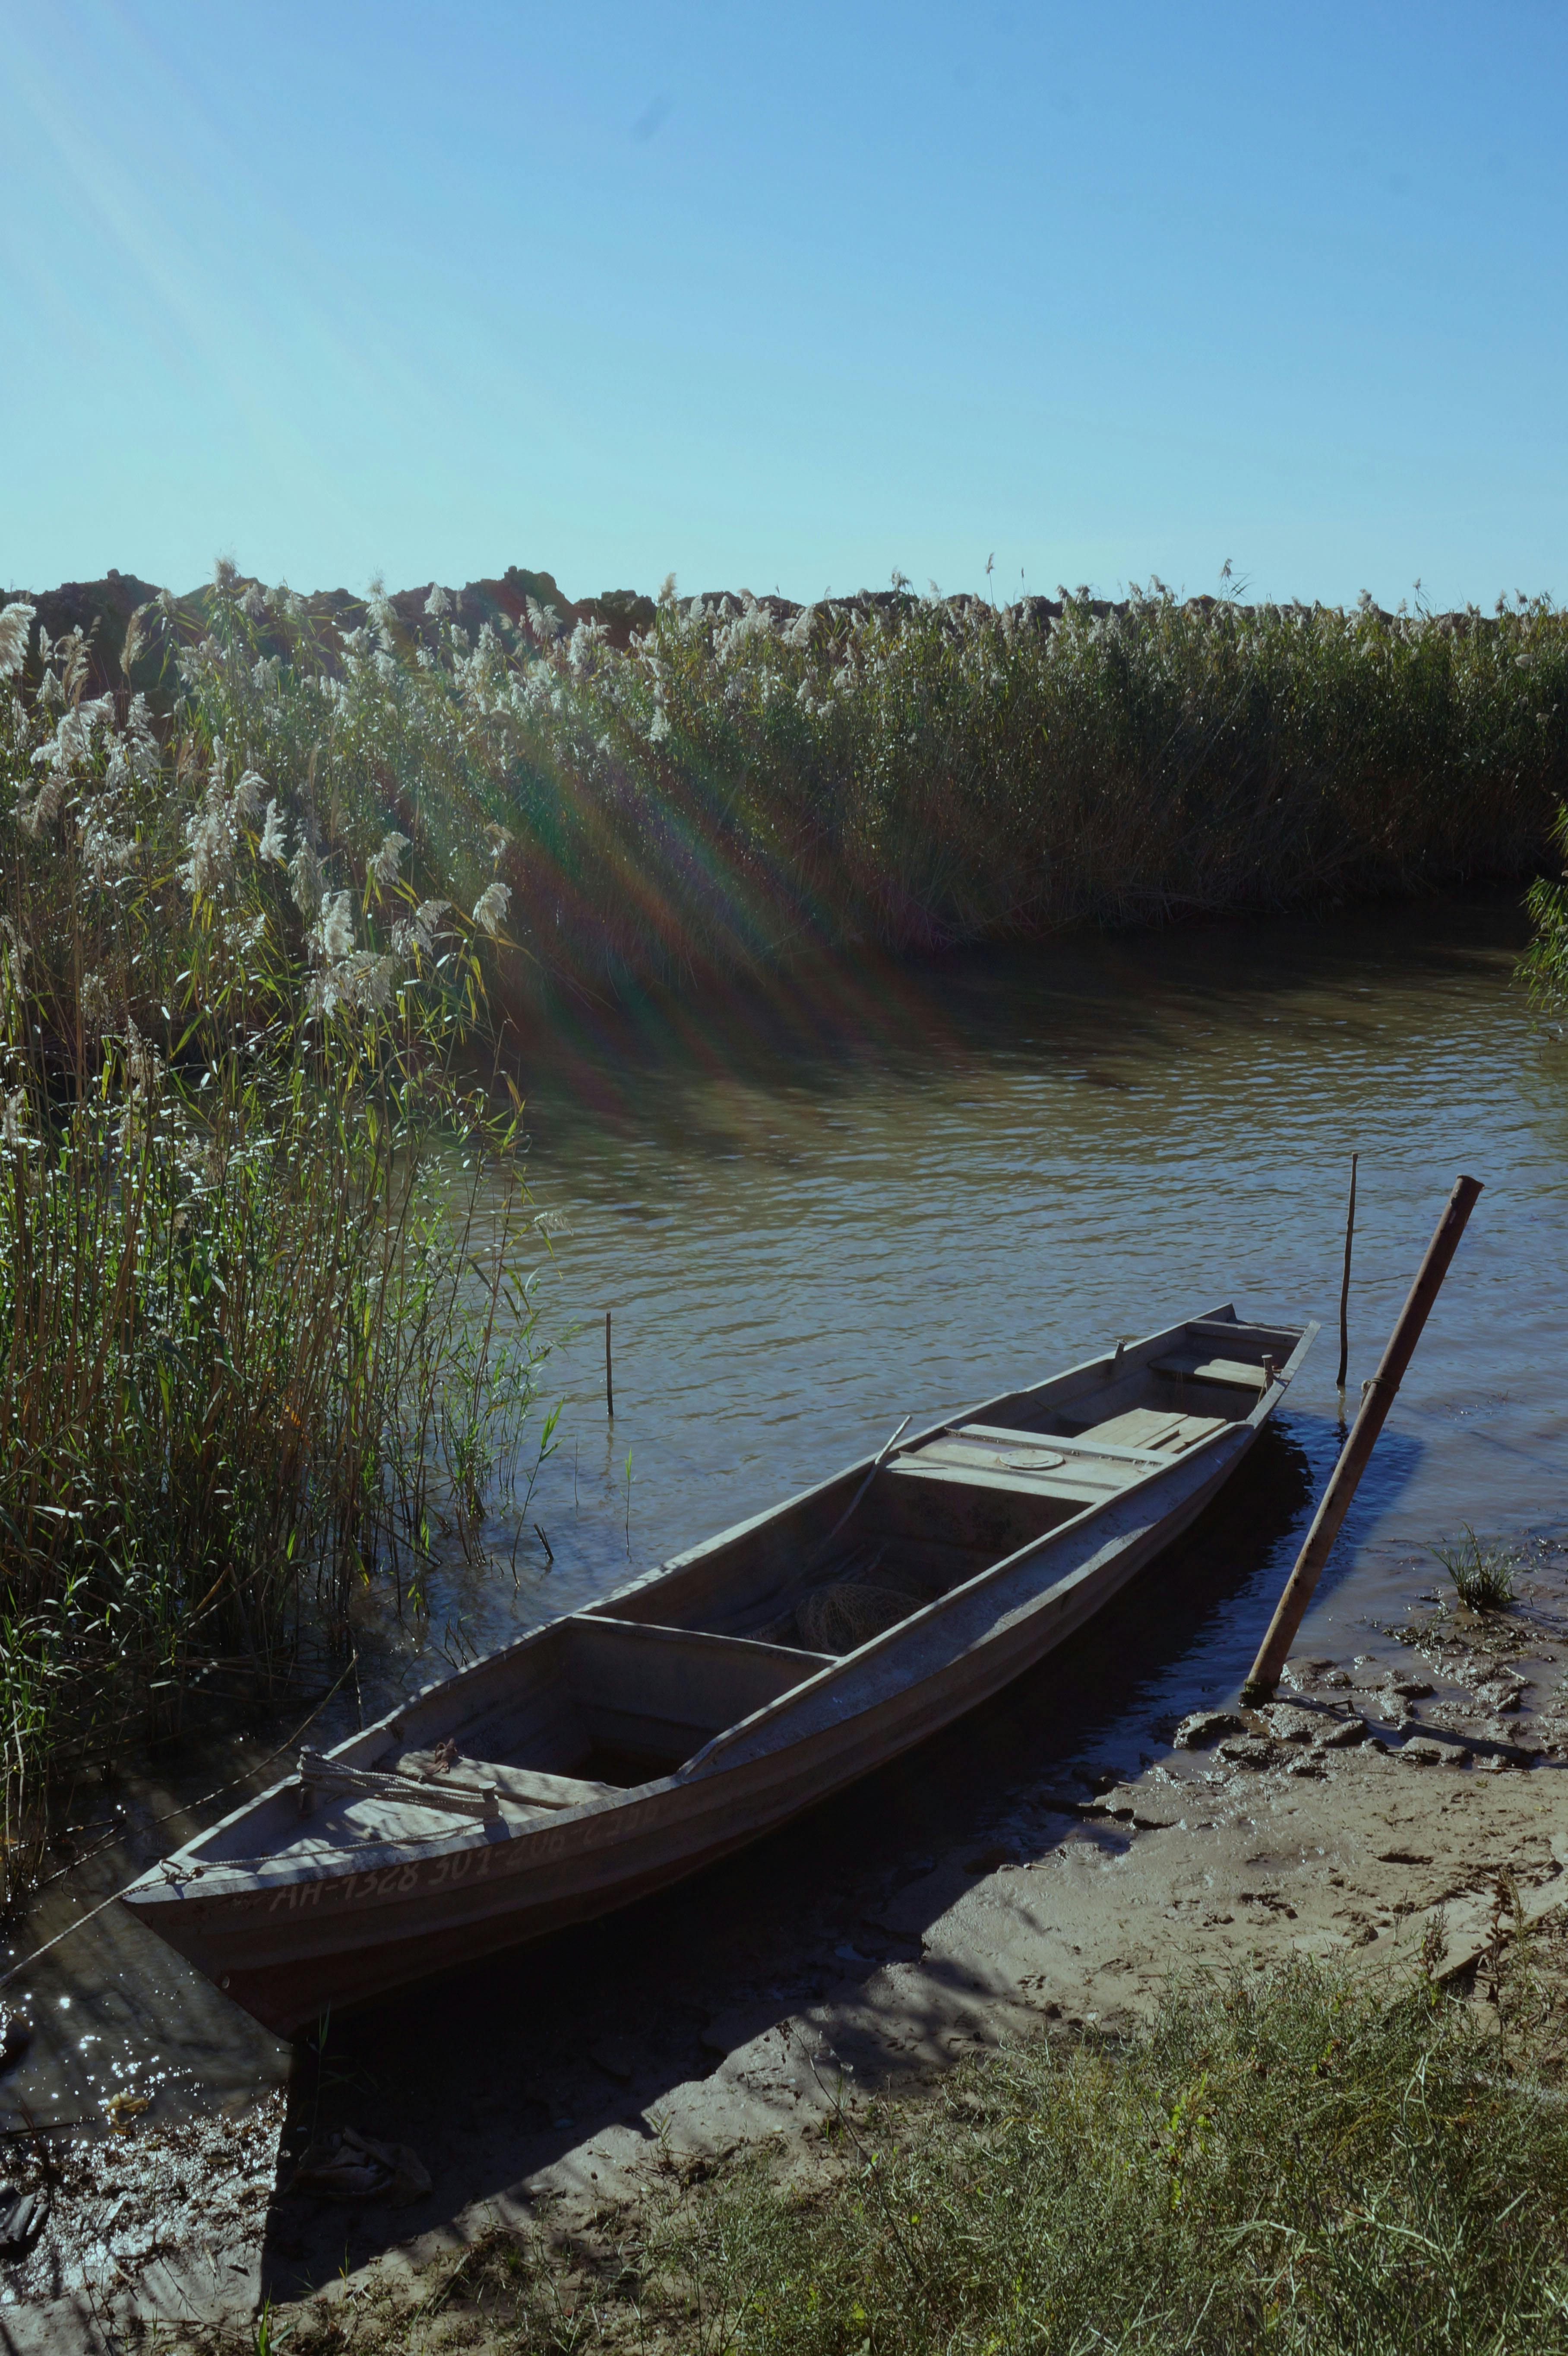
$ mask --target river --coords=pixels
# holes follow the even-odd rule
[[[1233,1301],[1245,1316],[1323,1320],[1325,1331],[1233,1499],[1189,1545],[1180,1582],[1134,1589],[1110,1643],[1081,1649],[909,1761],[872,1803],[850,1794],[712,1886],[769,1922],[810,1860],[879,1837],[984,1818],[1005,1751],[1009,1773],[1149,1756],[1150,1725],[1235,1690],[1338,1446],[1337,1311],[1349,1154],[1361,1157],[1350,1314],[1350,1397],[1371,1371],[1455,1175],[1469,1170],[1487,1186],[1300,1642],[1308,1652],[1369,1652],[1440,1575],[1429,1547],[1467,1525],[1520,1542],[1563,1528],[1568,1427],[1559,1367],[1567,1255],[1568,1044],[1533,1020],[1512,971],[1525,932],[1514,894],[955,955],[917,964],[843,963],[728,997],[663,1002],[630,1016],[579,1006],[519,1067],[529,1115],[531,1206],[560,1221],[540,1286],[541,1330],[562,1340],[543,1367],[544,1398],[565,1406],[509,1568],[450,1565],[432,1581],[428,1641],[368,1648],[364,1708],[608,1587],[880,1443],[905,1414],[932,1419],[1157,1326]],[[0,2092],[47,2116],[90,2115],[115,2087],[152,2089],[163,2113],[240,2099],[284,2068],[283,2052],[112,1908],[28,1975],[36,2048]],[[115,1848],[48,1895],[13,1954],[67,1923],[154,1849]],[[133,1815],[200,1784],[201,1768],[134,1785]],[[602,1329],[613,1311],[615,1417],[605,1415]],[[312,1739],[332,1740],[354,1723],[346,1694]],[[676,1919],[700,1936],[702,1887]]]

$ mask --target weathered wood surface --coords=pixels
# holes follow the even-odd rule
[[[1257,1346],[1262,1354],[1270,1354],[1281,1358],[1288,1355],[1299,1338],[1299,1330],[1227,1319],[1202,1318],[1189,1321],[1181,1331],[1185,1339],[1203,1343],[1220,1341],[1228,1344],[1245,1344]]]
[[[498,1793],[492,1779],[479,1784],[458,1778],[436,1780],[411,1774],[400,1766],[390,1772],[368,1770],[304,1749],[299,1753],[296,1784],[301,1815],[309,1814],[319,1794],[387,1800],[405,1809],[490,1818],[498,1815]]]
[[[1361,1404],[1243,1690],[1243,1698],[1254,1701],[1273,1697],[1301,1620],[1415,1348],[1483,1185],[1464,1173],[1456,1181],[1373,1376],[1364,1387]]]
[[[1042,1438],[1037,1443],[1033,1435],[987,1423],[967,1420],[955,1428],[964,1435],[1006,1443],[1010,1447],[1039,1445],[1064,1454],[1069,1460],[1091,1462],[1097,1459],[1153,1468],[1167,1461],[1156,1451],[1133,1447],[1104,1438],[1105,1426],[1097,1427],[1093,1434],[1052,1435],[1048,1442]],[[1221,1419],[1213,1419],[1216,1430],[1221,1426]]]
[[[1098,1429],[1095,1436],[1162,1458],[1184,1452],[1215,1437],[1228,1423],[1225,1418],[1139,1408],[1111,1419]]]
[[[787,1820],[985,1700],[1081,1625],[1200,1513],[1251,1446],[1317,1329],[1249,1328],[1222,1309],[976,1407],[701,1545],[431,1689],[336,1749],[345,1765],[491,1784],[501,1799],[498,1821],[441,1822],[379,1792],[328,1794],[302,1819],[293,1784],[281,1784],[167,1860],[126,1894],[131,1908],[269,2025],[288,2031],[319,2013],[632,1901]],[[908,1595],[908,1613],[843,1656],[757,1637],[816,1584],[859,1576]],[[1211,1345],[1219,1326],[1236,1363],[1281,1360],[1282,1381],[1236,1397],[1232,1413],[1191,1414],[1157,1359]],[[646,1762],[629,1781],[626,1755]]]
[[[1267,1386],[1267,1376],[1263,1367],[1234,1359],[1213,1357],[1205,1360],[1171,1356],[1155,1362],[1154,1371],[1181,1381],[1262,1392]]]
[[[548,1811],[560,1811],[614,1796],[616,1787],[603,1783],[546,1773],[534,1770],[486,1762],[485,1772],[486,1779],[504,1797],[524,1806]],[[455,1771],[445,1766],[437,1745],[423,1750],[404,1751],[398,1760],[398,1772],[438,1783]]]

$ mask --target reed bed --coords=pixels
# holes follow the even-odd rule
[[[1535,872],[1568,784],[1568,618],[1542,598],[1455,616],[1178,600],[1157,586],[1112,608],[1083,594],[1005,605],[892,591],[802,608],[752,596],[642,601],[641,617],[581,618],[497,583],[486,600],[442,589],[370,599],[363,624],[346,631],[300,601],[251,589],[256,659],[240,664],[212,641],[208,605],[150,608],[137,624],[139,663],[176,647],[227,734],[259,746],[311,805],[369,841],[382,825],[408,835],[425,885],[467,905],[492,882],[506,891],[514,998],[549,978],[586,988],[766,968],[807,950],[865,941],[900,950],[1061,927],[1308,904]]]
[[[1537,1005],[1560,1014],[1568,1005],[1568,881],[1560,876],[1541,875],[1532,882],[1526,900],[1534,936],[1520,966],[1523,980]],[[1562,861],[1568,864],[1568,806],[1558,805],[1552,828],[1553,843]]]
[[[297,779],[264,773],[277,737],[235,730],[225,680],[254,660],[237,582],[220,575],[205,639],[161,723],[128,686],[91,698],[80,636],[52,644],[23,604],[0,609],[0,673],[18,683],[0,757],[0,1739],[5,1744],[0,1904],[15,1905],[37,1874],[52,1798],[77,1772],[346,1656],[357,1605],[378,1585],[415,1614],[439,1543],[483,1547],[486,1505],[521,1442],[539,1355],[527,1255],[539,1247],[516,1169],[517,1116],[463,1082],[461,1057],[484,1005],[483,927],[412,889],[396,837],[365,844],[309,798],[311,751]]]
[[[1542,603],[1455,622],[1329,610],[1183,605],[1158,592],[1109,611],[1070,597],[1059,614],[895,596],[859,613],[809,609],[781,624],[760,604],[725,617],[666,602],[644,642],[613,663],[580,626],[522,692],[559,725],[588,683],[576,735],[536,751],[517,798],[519,836],[542,849],[533,898],[519,901],[539,940],[581,930],[576,899],[550,889],[555,870],[617,881],[593,896],[592,926],[605,962],[664,967],[772,958],[795,944],[862,938],[894,948],[1332,899],[1534,869],[1568,758],[1568,621]],[[549,833],[576,825],[576,846],[563,862]]]

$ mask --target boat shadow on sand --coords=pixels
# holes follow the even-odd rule
[[[660,2113],[674,2091],[711,2076],[732,2049],[830,1998],[856,2017],[860,2057],[838,2051],[863,2087],[886,2079],[891,2048],[921,2040],[904,2003],[897,2038],[878,2043],[877,1978],[891,1963],[918,1959],[923,1929],[952,1902],[965,1871],[984,1871],[1003,1821],[1014,1855],[1045,1857],[1076,1820],[1051,1808],[1052,1797],[1088,1794],[1161,1755],[1182,1712],[1234,1687],[1243,1674],[1339,1442],[1331,1422],[1298,1413],[1267,1430],[1242,1471],[1184,1537],[1075,1637],[998,1696],[851,1788],[686,1882],[610,1916],[336,2019],[295,2046],[279,2186],[313,2135],[341,2125],[415,2149],[434,2180],[430,2196],[406,2208],[327,2204],[279,2190],[267,2219],[261,2288],[278,2301],[298,2298],[410,2237],[434,2236],[490,2200],[507,2212],[528,2180],[611,2129],[656,2145]],[[1403,1434],[1385,1435],[1375,1483],[1348,1528],[1322,1591],[1349,1570],[1359,1544],[1406,1486],[1423,1451]]]

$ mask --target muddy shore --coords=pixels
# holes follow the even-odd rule
[[[232,2115],[161,2124],[156,2110],[125,2112],[116,2132],[14,2146],[11,2182],[48,2195],[49,2221],[29,2257],[7,2265],[0,2303],[0,2350],[106,2350],[159,2321],[165,2347],[242,2323],[266,2297],[283,2314],[348,2297],[387,2314],[418,2293],[423,2268],[499,2227],[548,2219],[552,2233],[585,2233],[745,2148],[770,2142],[784,2167],[807,2167],[822,2124],[880,2091],[915,2092],[965,2055],[1010,2037],[1115,2033],[1145,2019],[1174,1973],[1261,1968],[1293,1953],[1406,1967],[1440,1934],[1448,1974],[1466,1974],[1490,1936],[1499,1869],[1512,1875],[1530,1917],[1552,1922],[1568,1892],[1568,1555],[1542,1545],[1526,1566],[1513,1612],[1483,1615],[1431,1607],[1360,1657],[1296,1659],[1276,1705],[1148,1728],[1136,1763],[1076,1754],[1061,1668],[1024,1681],[1002,1704],[729,1866],[627,1915],[331,2026],[324,2051],[298,2051],[289,2088]],[[311,2134],[342,2125],[413,2147],[433,2180],[429,2196],[406,2207],[320,2201],[287,2190]],[[1133,1629],[1108,1627],[1074,1661],[1079,1676],[1109,1665]]]

